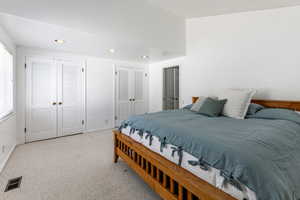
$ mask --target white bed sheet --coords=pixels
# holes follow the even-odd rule
[[[247,187],[243,185],[243,192],[237,189],[233,186],[229,184],[224,184],[224,178],[220,174],[219,170],[209,166],[209,170],[206,171],[201,169],[199,166],[192,166],[187,162],[190,160],[199,160],[187,152],[183,151],[183,154],[181,166],[182,167],[190,172],[214,186],[220,189],[230,195],[239,200],[256,200],[256,196],[254,192]],[[145,139],[145,133],[143,137],[139,136],[137,131],[129,135],[131,127],[127,126],[126,128],[123,128],[121,132],[147,147],[149,149],[159,154],[169,160],[177,164],[179,160],[177,153],[174,154],[174,157],[172,157],[172,149],[173,145],[168,144],[163,150],[163,152],[160,152],[160,143],[157,137],[153,136],[152,145],[149,145],[149,138]]]

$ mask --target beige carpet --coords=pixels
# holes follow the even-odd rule
[[[90,133],[44,141],[18,146],[9,161],[6,167],[0,176],[0,200],[120,200],[156,200],[161,199],[121,160],[116,164],[112,164],[112,138],[111,131],[103,131],[105,132]],[[21,188],[4,193],[7,180],[19,176],[23,176]]]

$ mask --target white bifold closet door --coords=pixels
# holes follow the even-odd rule
[[[128,119],[129,116],[134,115],[143,114],[146,112],[145,89],[145,73],[143,69],[136,69],[121,67],[116,67],[116,81],[115,79],[116,86],[116,126],[119,126],[122,121]]]
[[[135,115],[143,114],[146,112],[145,105],[146,107],[145,94],[145,75],[144,70],[137,70],[137,69],[132,72],[134,76],[133,80],[134,84],[133,88],[135,89],[132,92],[133,97],[132,102],[132,113]]]
[[[57,77],[58,69],[53,60],[33,58],[29,58],[26,62],[27,67],[26,68],[27,91],[26,122],[26,142],[50,138],[57,137],[57,108],[56,104],[57,100]]]
[[[63,136],[76,133],[82,132],[84,129],[85,120],[84,99],[85,95],[84,86],[84,69],[82,63],[70,62],[62,62],[58,64],[59,66],[59,73],[61,73],[59,81],[61,81],[61,86],[58,87],[58,123],[59,121],[58,128],[58,132],[59,136]]]
[[[116,71],[116,98],[116,118],[115,116],[116,121],[116,125],[118,125],[124,120],[128,118],[131,114],[131,89],[132,91],[131,85],[132,87],[131,78],[132,78],[130,69],[125,68],[117,68]]]
[[[78,63],[70,61],[66,62],[56,61],[52,59],[31,57],[26,60],[26,82],[27,86],[26,117],[26,142],[46,139],[83,132],[84,128],[85,111],[84,108],[84,65],[78,61]]]

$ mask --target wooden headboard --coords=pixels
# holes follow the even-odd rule
[[[252,103],[256,103],[262,105],[266,107],[273,108],[282,108],[289,109],[293,110],[300,111],[300,101],[290,101],[272,100],[262,100],[254,99],[253,98]],[[195,103],[199,98],[200,97],[192,97],[192,102]]]

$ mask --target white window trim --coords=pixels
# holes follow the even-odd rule
[[[15,54],[12,53],[12,52],[7,46],[4,42],[0,41],[0,44],[4,47],[6,51],[12,55],[13,59],[13,106],[11,111],[4,115],[5,116],[0,117],[0,124],[1,124],[16,115],[16,108],[15,101],[16,103],[15,99],[16,95],[15,94],[15,86],[16,82],[15,77]]]
[[[3,123],[16,115],[16,114],[15,110],[12,111],[8,113],[8,114],[3,116],[0,120],[0,124]]]

